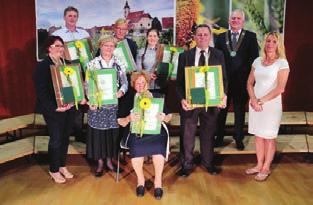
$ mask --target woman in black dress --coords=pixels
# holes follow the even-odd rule
[[[168,153],[168,135],[165,129],[162,127],[160,134],[156,135],[149,135],[145,134],[141,137],[137,136],[137,134],[130,134],[129,141],[130,152],[132,165],[136,173],[137,177],[137,183],[136,194],[140,197],[144,195],[145,189],[144,185],[145,181],[143,171],[143,164],[145,156],[152,156],[153,163],[155,171],[154,190],[154,195],[157,199],[161,199],[163,194],[162,183],[162,176],[164,165],[164,163]],[[131,86],[135,89],[136,93],[135,97],[137,97],[143,93],[152,97],[158,97],[157,94],[152,95],[148,90],[150,78],[148,73],[144,71],[139,71],[133,73],[131,77]],[[137,113],[131,112],[127,117],[118,119],[119,124],[122,126],[126,126],[130,121],[135,122],[140,120],[140,115]],[[172,116],[171,114],[159,113],[156,118],[162,122],[169,122]]]
[[[57,107],[57,104],[50,70],[50,66],[53,65],[57,66],[66,64],[63,58],[64,50],[64,43],[61,37],[57,36],[49,36],[46,41],[45,48],[48,56],[42,61],[38,63],[36,69],[34,70],[33,77],[37,99],[36,107],[39,112],[42,113],[48,128],[49,138],[48,150],[49,160],[49,173],[52,179],[57,183],[65,183],[67,179],[73,178],[73,174],[69,172],[65,166],[69,142],[69,137],[73,121],[74,121],[74,113],[73,104],[67,104],[62,107]]]
[[[112,163],[112,159],[117,157],[119,146],[119,141],[118,137],[119,133],[119,127],[117,121],[117,117],[118,105],[104,105],[99,108],[95,105],[89,104],[89,109],[87,117],[88,126],[87,149],[87,157],[98,162],[98,165],[95,172],[95,176],[99,177],[103,175],[104,163],[105,162],[108,169],[112,171],[116,171],[116,167]],[[113,68],[117,70],[117,84],[118,90],[116,94],[118,98],[122,97],[126,92],[128,88],[128,83],[125,71],[125,65],[116,57],[113,54],[116,44],[116,39],[112,36],[108,35],[100,38],[98,44],[101,52],[99,56],[90,61],[87,65],[87,72],[89,71],[102,69]],[[86,82],[88,87],[88,79]]]

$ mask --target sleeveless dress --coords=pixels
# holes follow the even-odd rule
[[[263,109],[261,112],[256,112],[249,104],[249,110],[248,133],[267,139],[273,139],[277,137],[281,120],[282,114],[282,105],[281,94],[273,99],[267,102],[262,105]],[[277,84],[277,80],[278,72],[282,69],[289,69],[288,63],[286,59],[277,59],[272,65],[266,66],[262,65],[262,58],[258,57],[253,63],[252,65],[255,69],[254,73],[255,81],[254,91],[257,98],[261,98],[275,88]]]

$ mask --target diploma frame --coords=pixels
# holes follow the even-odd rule
[[[65,65],[59,66],[51,65],[50,68],[56,99],[57,105],[58,107],[62,107],[64,104],[70,103],[74,103],[75,101],[71,102],[67,102],[65,103],[65,98],[67,97],[63,95],[66,94],[62,92],[62,88],[69,87],[71,87],[69,82],[68,82],[67,78],[64,73],[64,69],[66,68],[70,68],[73,70],[73,74],[69,77],[72,82],[72,85],[73,89],[76,89],[77,96],[77,100],[78,102],[82,101],[85,97],[84,88],[83,90],[82,76],[80,66],[79,64],[68,64],[70,65]]]
[[[114,51],[114,56],[118,57],[126,66],[126,72],[128,72],[128,73],[133,71],[136,70],[136,64],[133,57],[128,43],[126,39],[125,39],[122,41],[118,42],[118,43],[115,50]]]
[[[91,41],[89,38],[84,38],[86,39],[82,39],[73,41],[65,42],[64,52],[65,56],[65,59],[71,61],[71,62],[80,63],[83,70],[84,72],[87,68],[87,63],[93,59],[93,49]],[[76,47],[75,43],[80,42],[82,46],[80,49]]]
[[[95,70],[89,71],[92,73],[90,78],[89,76],[87,80],[86,79],[88,86],[88,91],[87,95],[89,102],[89,104],[94,105],[98,105],[97,94],[100,91],[102,98],[100,102],[100,105],[114,105],[118,103],[118,100],[116,95],[117,91],[117,73],[115,69],[111,68],[106,68],[104,69]],[[108,85],[109,85],[113,86],[109,89],[106,88],[108,87],[103,88],[103,87]],[[108,91],[108,89],[112,91],[109,96],[107,95]],[[103,81],[108,81],[106,80],[110,80],[110,82],[105,82]],[[106,85],[102,84],[105,83]]]
[[[157,120],[156,117],[151,117],[151,115],[147,114],[152,111],[150,110],[156,107],[154,106],[158,106],[158,110],[152,110],[155,114],[159,112],[160,113],[164,112],[163,111],[164,103],[164,98],[151,98],[151,107],[144,111],[145,112],[144,116],[145,116],[144,122],[145,120],[145,124],[147,123],[151,123],[155,124],[152,126],[156,129],[145,129],[143,130],[143,134],[160,134],[161,130],[161,121]],[[131,122],[131,133],[140,134],[140,130],[137,129],[136,122]],[[136,104],[139,103],[136,99],[136,96],[135,96],[133,112],[141,113],[140,112],[139,107],[140,106]]]
[[[223,80],[222,67],[221,65],[211,65],[209,66],[198,66],[186,67],[185,70],[185,89],[186,99],[188,103],[192,105],[193,108],[202,107],[214,107],[219,105],[223,102],[224,92]],[[207,98],[207,104],[192,104],[192,102],[191,89],[196,88],[196,73],[200,73],[202,68],[208,70],[204,73],[208,76],[208,75],[213,76],[214,83],[214,88],[207,87],[207,92],[210,93],[210,89],[214,89],[215,94],[213,98],[211,97],[206,96]],[[202,82],[203,85],[206,82]]]
[[[169,76],[172,80],[176,80],[177,74],[178,64],[178,60],[180,53],[184,52],[184,49],[180,47],[175,47],[167,45],[165,45],[164,48],[162,62],[167,63],[168,63],[172,64],[173,68],[172,67],[170,74],[169,72]],[[176,51],[172,53],[171,49],[173,49]]]

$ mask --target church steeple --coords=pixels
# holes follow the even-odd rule
[[[128,4],[128,1],[126,0],[124,8],[124,14],[125,20],[130,12],[130,8]]]

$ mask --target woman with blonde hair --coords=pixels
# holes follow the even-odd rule
[[[276,140],[280,125],[282,113],[282,99],[281,94],[284,92],[289,73],[289,65],[286,59],[283,41],[280,34],[276,32],[272,32],[265,35],[261,52],[262,52],[261,56],[254,60],[247,84],[247,89],[250,97],[249,110],[249,116],[248,133],[255,135],[256,152],[257,160],[257,164],[256,166],[245,171],[247,175],[257,174],[254,179],[258,181],[265,181],[271,172],[270,167],[276,151]]]
[[[132,165],[134,169],[137,176],[137,180],[136,195],[140,197],[144,196],[145,190],[145,180],[143,170],[143,164],[145,156],[152,156],[153,163],[155,172],[154,188],[154,195],[156,199],[161,199],[163,195],[162,182],[162,175],[165,161],[168,155],[168,134],[163,126],[160,133],[161,134],[144,134],[140,137],[133,133],[131,133],[128,140],[128,144],[130,151]],[[150,77],[148,73],[144,71],[140,71],[138,72],[133,72],[131,76],[131,86],[136,90],[135,98],[139,97],[143,95],[151,97],[160,97],[160,94],[156,93],[153,94],[148,91],[148,87],[150,79]],[[118,119],[119,124],[124,127],[130,122],[136,122],[141,120],[139,113],[131,112],[127,117]],[[171,114],[166,114],[162,112],[157,114],[156,118],[160,121],[166,123],[170,121],[172,116]]]
[[[117,117],[118,105],[104,105],[99,108],[97,106],[88,103],[89,107],[87,118],[88,126],[87,147],[86,149],[87,157],[98,162],[98,165],[95,171],[95,176],[99,177],[103,175],[103,171],[105,164],[109,171],[116,171],[116,167],[112,163],[112,158],[116,158],[119,150],[119,127],[117,121]],[[116,70],[117,74],[117,86],[118,90],[116,94],[117,98],[121,98],[127,91],[128,87],[128,83],[126,75],[125,65],[116,57],[112,54],[116,46],[116,39],[110,35],[105,35],[100,38],[98,42],[100,50],[100,55],[92,60],[87,65],[87,71],[112,68]],[[88,81],[86,87],[88,88]]]

